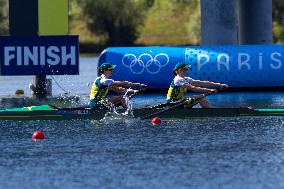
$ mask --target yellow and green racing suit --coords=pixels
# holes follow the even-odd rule
[[[90,102],[89,104],[92,109],[108,109],[108,102],[106,98],[109,89],[109,85],[106,85],[102,83],[101,84],[102,76],[98,77],[97,77],[92,86],[91,91],[90,98]]]
[[[174,102],[182,99],[187,91],[187,88],[183,86],[177,86],[173,83],[175,82],[173,80],[168,90],[167,97],[167,102]]]

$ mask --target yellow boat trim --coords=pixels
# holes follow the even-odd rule
[[[34,106],[25,107],[27,108],[27,109],[31,111],[33,107]]]

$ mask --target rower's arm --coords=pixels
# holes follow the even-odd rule
[[[194,86],[188,83],[184,84],[184,86],[189,90],[195,92],[213,92],[217,90],[215,89],[204,88],[200,87]]]
[[[108,89],[114,92],[119,94],[132,93],[132,94],[137,93],[140,91],[138,90],[128,89],[121,87],[112,86]]]
[[[112,86],[121,87],[129,88],[132,87],[146,87],[146,85],[144,84],[138,83],[134,83],[126,81],[114,81],[112,84]]]
[[[111,86],[109,89],[109,90],[119,94],[125,94],[127,90],[125,88],[121,87]]]
[[[224,89],[228,88],[228,85],[226,84],[212,82],[208,81],[194,80],[193,80],[191,84],[197,86],[210,86],[215,87],[226,88]]]

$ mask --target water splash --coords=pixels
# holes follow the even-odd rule
[[[133,112],[133,108],[132,103],[129,97],[125,95],[123,96],[125,97],[123,97],[125,101],[125,103],[127,107],[126,111],[123,113],[121,114],[126,115],[134,117]]]
[[[111,122],[117,121],[119,122],[123,121],[124,122],[128,120],[133,120],[134,118],[133,112],[132,103],[128,95],[127,95],[131,90],[129,87],[123,97],[127,108],[122,110],[121,109],[117,109],[114,104],[110,103],[110,108],[108,112],[107,112],[102,120],[103,121],[106,123]]]

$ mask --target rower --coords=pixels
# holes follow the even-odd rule
[[[224,84],[207,81],[195,80],[189,77],[187,77],[189,68],[191,67],[190,65],[183,63],[179,63],[174,67],[173,72],[175,76],[168,90],[167,98],[167,102],[175,102],[183,99],[184,96],[187,91],[200,92],[218,92],[216,91],[218,90],[214,89],[208,87],[219,87],[223,89],[229,88],[227,84]],[[203,98],[203,99],[199,100],[199,104],[204,108],[212,108],[212,106],[207,99]]]
[[[107,97],[109,91],[111,91],[122,94],[129,93],[134,93],[134,94],[139,92],[139,90],[127,89],[126,88],[134,87],[145,88],[146,86],[145,84],[128,82],[129,81],[114,81],[113,79],[109,79],[111,78],[113,69],[117,66],[107,63],[103,63],[99,68],[99,72],[101,75],[95,79],[92,86],[90,96],[90,103],[89,101],[90,108],[95,109],[108,109],[113,105],[116,107],[122,106],[125,110],[127,107],[125,100],[122,95],[118,96],[113,96],[106,98],[106,95]]]

